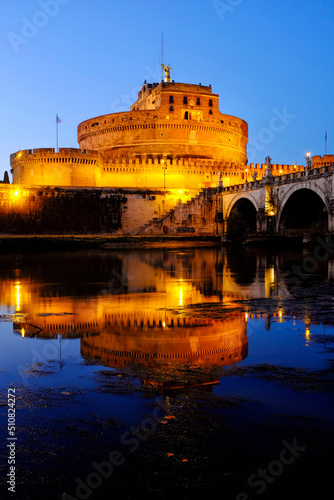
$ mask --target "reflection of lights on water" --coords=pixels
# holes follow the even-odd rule
[[[306,339],[309,340],[310,338],[311,333],[309,328],[310,327],[306,326],[306,332],[305,330]]]
[[[270,281],[271,283],[275,283],[275,270],[273,266],[271,269],[270,267]]]
[[[247,323],[249,316],[248,312],[247,311],[245,314],[245,320]]]
[[[180,289],[179,290],[179,305],[182,306],[183,306],[183,292],[182,283],[182,279],[180,279],[179,282]]]
[[[166,323],[164,320],[162,323],[163,328],[166,328]]]
[[[275,269],[272,265],[272,267],[266,269],[265,272],[265,294],[266,298],[269,298],[273,289],[275,285],[276,277],[275,273]]]
[[[23,328],[22,327],[21,332],[22,339],[24,339],[25,335],[25,329]]]
[[[16,311],[19,311],[20,309],[21,296],[20,293],[20,283],[18,282],[15,288],[16,288]]]
[[[279,309],[278,315],[279,313],[279,319],[281,323],[283,320],[283,309]]]
[[[179,293],[179,305],[182,306],[183,304],[183,293],[182,288],[180,288]]]

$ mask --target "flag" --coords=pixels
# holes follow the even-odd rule
[[[58,116],[57,114],[56,116],[56,123],[61,123],[61,120]]]

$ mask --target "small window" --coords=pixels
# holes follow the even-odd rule
[[[211,99],[209,99],[209,106],[212,107],[213,105],[213,100]]]
[[[188,120],[189,116],[188,111],[186,111],[184,117],[185,120]]]
[[[169,109],[172,113],[174,111],[174,107],[172,106],[170,106]]]
[[[196,103],[196,105],[200,105],[201,103],[200,102],[200,98],[197,98]]]
[[[188,98],[185,96],[184,95],[183,102],[185,104],[189,103],[188,102]]]
[[[169,102],[170,104],[174,103],[174,99],[173,95],[170,95],[169,98]]]
[[[213,113],[213,112],[210,108],[209,113],[211,116]]]

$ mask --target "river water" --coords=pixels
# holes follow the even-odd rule
[[[287,250],[199,248],[108,251],[0,255],[1,460],[2,470],[1,498],[33,499],[110,499],[169,498],[177,493],[185,499],[203,498],[203,494],[222,499],[322,499],[333,498],[332,455],[333,445],[334,261],[322,244],[314,249]],[[7,423],[9,407],[15,434],[9,434]],[[9,491],[8,478],[14,482],[14,494]],[[15,425],[13,396],[8,400],[8,389],[15,398]],[[11,458],[14,465],[9,477]]]

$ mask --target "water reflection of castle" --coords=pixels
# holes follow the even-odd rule
[[[145,314],[139,312],[132,315],[109,315],[104,329],[99,336],[83,336],[81,343],[81,351],[83,356],[103,359],[109,366],[124,366],[135,361],[147,365],[154,365],[157,357],[170,361],[187,362],[200,365],[209,365],[214,364],[225,365],[240,361],[247,355],[248,340],[246,333],[246,323],[244,315],[238,312],[223,321],[216,320],[173,317],[171,314],[155,318],[145,318]]]
[[[9,257],[1,256],[2,276],[0,283],[1,304],[13,309],[21,317],[15,327],[24,336],[35,336],[40,339],[54,338],[60,334],[66,338],[81,337],[81,352],[83,356],[100,358],[109,366],[120,367],[135,362],[151,367],[159,360],[168,363],[188,363],[202,366],[231,364],[239,361],[247,355],[247,316],[235,310],[223,320],[210,319],[210,310],[205,318],[197,319],[191,316],[186,306],[213,302],[217,308],[221,304],[227,304],[233,309],[233,299],[239,299],[276,296],[280,294],[285,282],[277,274],[278,266],[267,258],[265,253],[248,252],[245,258],[231,254],[227,255],[219,249],[186,250],[131,252],[85,252],[81,254],[24,255],[15,266]]]

